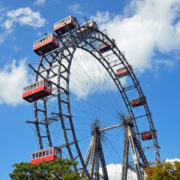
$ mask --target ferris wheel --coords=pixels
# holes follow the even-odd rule
[[[125,57],[116,45],[116,41],[108,37],[105,31],[100,31],[94,21],[88,21],[80,26],[74,17],[70,16],[53,25],[56,35],[50,34],[35,42],[33,50],[40,56],[40,60],[28,65],[35,72],[35,83],[24,88],[23,94],[23,98],[29,102],[33,102],[34,108],[34,118],[26,122],[33,124],[37,134],[40,151],[52,147],[56,147],[62,150],[62,158],[70,158],[78,161],[78,166],[73,169],[80,174],[84,174],[90,179],[102,180],[122,179],[120,180],[133,179],[143,180],[143,168],[150,166],[152,162],[160,161],[159,147],[157,139],[157,134],[147,102],[147,100],[136,77],[132,66],[128,63]]]

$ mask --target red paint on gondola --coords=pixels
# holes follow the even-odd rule
[[[66,33],[67,31],[68,33],[68,28],[67,30],[66,25],[69,29],[70,30],[74,29],[75,27],[76,29],[76,21],[74,17],[70,16],[54,24],[54,30],[58,35],[62,35]]]
[[[120,77],[118,78],[121,78],[125,76],[130,74],[131,72],[132,74],[132,66],[130,65],[129,64],[127,68],[125,67],[121,68],[117,70],[116,71],[116,75]]]
[[[146,104],[146,97],[145,96],[143,97],[139,97],[131,100],[130,102],[132,107],[136,107]]]
[[[50,34],[39,40],[35,42],[34,42],[33,46],[33,50],[36,54],[41,55],[42,55],[51,51],[59,47],[59,40],[57,36],[52,33],[53,34]]]
[[[109,51],[111,48],[112,47],[113,49],[113,44],[110,42],[108,42],[106,46],[104,43],[103,43],[99,45],[99,51],[102,53]],[[113,39],[110,40],[114,43],[115,43],[115,40]]]
[[[91,20],[81,25],[80,26],[80,27],[85,26],[93,27],[93,28],[97,29],[97,25],[95,21]],[[88,28],[80,28],[80,30],[77,30],[77,33],[79,33],[85,30],[86,29]]]
[[[40,99],[50,95],[52,94],[52,84],[45,80],[44,80],[37,82],[28,86],[24,88],[23,89],[23,93],[22,98],[29,102],[33,102]]]
[[[53,161],[60,158],[62,159],[62,150],[57,148],[58,147],[54,147],[52,148],[51,148],[43,150],[37,152],[31,153],[31,164],[36,164],[40,163],[45,162]]]
[[[152,130],[148,131],[145,131],[140,133],[141,135],[141,139],[144,141],[149,140],[155,138],[157,138],[157,134],[156,131],[150,131]]]

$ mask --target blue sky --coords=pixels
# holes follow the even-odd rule
[[[29,162],[30,158],[30,153],[36,150],[37,143],[35,133],[26,122],[31,116],[33,106],[21,99],[22,92],[22,88],[32,82],[32,72],[27,65],[40,59],[32,50],[33,42],[44,36],[44,32],[52,31],[54,23],[70,15],[77,17],[80,23],[84,22],[83,18],[94,19],[101,30],[106,29],[109,36],[115,39],[118,47],[125,55],[129,63],[133,65],[135,73],[140,81],[144,94],[146,95],[149,106],[152,113],[153,121],[158,133],[158,141],[160,146],[161,160],[179,158],[179,153],[180,145],[177,140],[180,136],[179,125],[179,105],[180,99],[179,92],[180,86],[179,82],[180,72],[180,0],[166,0],[162,2],[158,0],[133,0],[119,1],[115,0],[107,1],[85,1],[81,0],[77,1],[48,0],[26,1],[12,1],[8,0],[0,2],[0,118],[1,124],[0,128],[1,146],[1,162],[0,169],[1,179],[9,179],[8,175],[12,170],[12,164],[17,163],[22,161]]]

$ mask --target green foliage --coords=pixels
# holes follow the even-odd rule
[[[85,176],[81,177],[80,178],[78,173],[73,171],[72,168],[72,166],[77,166],[78,163],[73,161],[72,159],[60,159],[60,158],[55,161],[45,162],[35,164],[20,162],[22,163],[18,164],[17,163],[12,166],[14,168],[13,173],[9,174],[10,178],[13,180],[88,180]]]
[[[164,162],[160,163],[157,162],[154,167],[149,167],[144,169],[146,173],[146,180],[180,180],[180,162],[176,161],[172,162],[174,163],[163,161]]]

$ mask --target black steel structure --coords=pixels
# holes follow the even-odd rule
[[[133,109],[130,103],[131,99],[145,96],[137,79],[133,71],[127,77],[121,78],[116,75],[116,69],[124,67],[128,70],[129,64],[124,55],[105,33],[92,27],[86,26],[82,27],[78,26],[77,28],[71,31],[67,29],[67,33],[64,37],[59,36],[60,42],[60,47],[42,56],[39,61],[28,65],[35,72],[35,82],[44,79],[48,80],[53,86],[53,94],[50,96],[35,102],[34,103],[34,119],[26,122],[35,125],[40,149],[44,149],[48,147],[57,146],[63,148],[63,155],[78,161],[79,163],[78,167],[74,167],[77,172],[84,174],[90,179],[101,179],[108,180],[110,175],[107,169],[107,165],[114,162],[111,160],[117,156],[116,164],[122,164],[121,176],[116,177],[123,180],[130,179],[135,175],[128,175],[128,171],[135,173],[138,179],[143,179],[142,173],[142,168],[148,166],[155,161],[160,161],[159,146],[156,136],[149,143],[141,141],[140,132],[144,130],[156,130],[154,126],[150,110],[147,103],[142,106]],[[109,90],[105,91],[100,87],[104,77],[99,76],[98,83],[94,80],[96,75],[92,75],[94,70],[84,70],[85,75],[79,76],[73,79],[74,74],[71,68],[80,55],[84,61],[80,64],[84,64],[89,57],[93,58],[101,67],[113,85],[108,85],[108,81],[106,81]],[[95,90],[83,89],[87,84],[91,84],[91,80],[96,83],[97,89],[101,90],[103,95],[97,95]],[[101,44],[108,46],[107,41],[112,43],[107,52],[100,53],[99,46]],[[71,87],[71,82],[77,88],[84,90],[84,96],[79,96]],[[86,82],[83,81],[80,88],[76,83],[86,76],[90,80]],[[111,120],[107,120],[107,113],[112,114]],[[109,100],[113,96],[113,92],[116,96],[113,102]],[[104,99],[105,104],[99,103],[100,99]],[[89,127],[89,132],[82,128]],[[116,87],[116,90],[112,90],[110,86]],[[86,97],[88,92],[90,92],[90,97]],[[113,145],[114,138],[118,139]],[[98,108],[102,113],[98,115]],[[113,109],[118,109],[114,114]],[[87,109],[85,111],[85,105],[88,105]],[[149,157],[146,151],[150,151]],[[107,152],[110,147],[109,156]],[[74,65],[76,69],[80,67]],[[96,108],[97,112],[92,112]],[[86,136],[89,138],[85,142]],[[109,136],[113,136],[112,141]],[[115,155],[111,158],[111,153]],[[80,105],[81,100],[84,104]],[[92,116],[88,115],[91,111]],[[86,113],[86,117],[82,115]],[[113,118],[117,120],[113,122]],[[84,130],[84,133],[79,133]],[[115,108],[117,104],[118,108]]]

